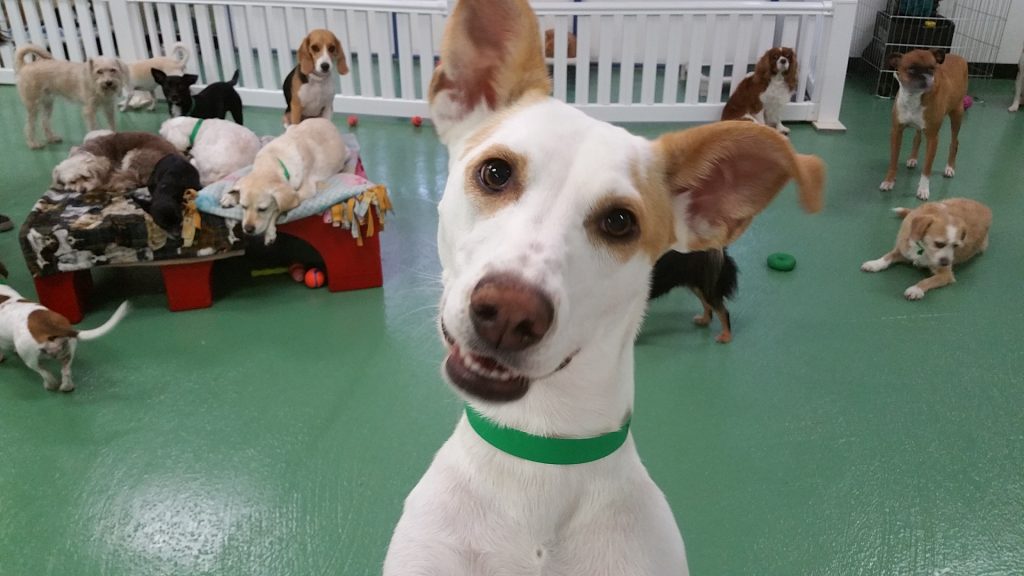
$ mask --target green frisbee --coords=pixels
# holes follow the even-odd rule
[[[767,263],[770,268],[775,270],[788,272],[793,270],[796,265],[796,260],[792,255],[780,252],[778,253],[774,253],[768,256]]]

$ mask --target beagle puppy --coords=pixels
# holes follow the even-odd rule
[[[333,103],[337,85],[331,71],[336,66],[338,74],[345,75],[349,71],[344,51],[340,42],[333,33],[325,29],[314,29],[304,38],[298,50],[299,64],[289,72],[284,81],[283,88],[286,104],[286,109],[283,120],[285,126],[296,124],[305,119],[319,117],[330,119],[333,113]]]

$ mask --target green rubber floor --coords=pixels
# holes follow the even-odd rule
[[[975,104],[966,118],[956,179],[933,181],[933,199],[964,195],[988,203],[995,213],[990,252],[957,271],[959,282],[914,303],[901,295],[923,272],[901,266],[872,276],[858,266],[890,249],[898,225],[889,208],[915,205],[916,174],[902,168],[895,192],[877,191],[886,167],[890,101],[870,97],[867,83],[850,82],[843,114],[848,133],[820,135],[808,125],[792,125],[796,147],[823,156],[829,168],[827,208],[817,216],[802,215],[789,188],[730,250],[741,268],[740,293],[732,305],[735,341],[723,346],[689,320],[700,309],[696,298],[680,290],[653,305],[636,347],[637,393],[634,429],[640,453],[678,516],[694,575],[988,576],[1024,574],[1024,173],[1024,113],[1007,114],[1011,81],[974,82]],[[403,499],[453,428],[461,406],[438,375],[443,352],[434,323],[440,279],[435,246],[436,207],[445,177],[446,157],[430,128],[415,129],[405,120],[363,118],[356,129],[370,178],[388,184],[397,210],[383,235],[385,280],[383,289],[334,294],[294,284],[284,276],[250,277],[248,269],[288,261],[281,252],[223,262],[215,270],[215,306],[183,314],[167,312],[158,273],[152,269],[100,270],[86,327],[99,324],[128,296],[136,308],[108,338],[81,344],[74,371],[79,390],[69,395],[49,393],[13,354],[0,367],[0,576],[295,575],[370,575],[378,572]],[[21,139],[24,111],[12,87],[0,88],[0,124],[7,134],[0,148],[0,211],[20,221],[49,182],[50,169],[68,152],[69,142],[33,153]],[[14,233],[0,234],[0,257],[12,271],[11,285],[34,297]],[[77,109],[59,105],[54,123],[70,142],[84,135]],[[280,112],[246,109],[247,124],[262,134],[279,132]],[[126,129],[155,130],[165,114],[161,111],[120,116]],[[776,250],[794,254],[799,262],[794,273],[771,272],[764,259]],[[651,137],[677,126],[644,124],[633,130]]]

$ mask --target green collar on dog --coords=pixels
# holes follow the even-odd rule
[[[195,139],[205,119],[198,119],[194,126],[189,137],[187,152],[189,150],[194,146]]]
[[[558,438],[538,436],[500,425],[488,419],[467,404],[465,408],[465,412],[470,425],[483,440],[499,450],[517,458],[539,463],[558,465],[569,465],[593,462],[609,456],[621,447],[627,438],[630,426],[629,419],[619,430],[590,438]]]
[[[281,159],[277,159],[283,171],[286,181],[290,181],[290,173],[283,161]]]
[[[916,249],[917,247],[916,255],[919,256],[923,255],[925,251],[925,247],[922,241],[919,240],[915,242]]]

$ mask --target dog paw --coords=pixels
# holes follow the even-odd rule
[[[44,378],[43,384],[45,389],[51,391],[58,389],[58,383],[56,379],[50,376]]]
[[[716,342],[724,344],[731,342],[731,332],[721,332],[716,338]]]
[[[930,198],[930,191],[929,186],[926,182],[925,184],[920,184],[917,190],[916,196],[919,200],[926,201]]]
[[[906,166],[909,170],[910,169],[916,168],[918,164],[918,160],[915,158],[909,158],[906,162]]]
[[[943,173],[944,177],[949,178],[950,178],[954,177],[955,173],[955,169],[954,168],[950,166],[946,166]]]
[[[227,193],[222,195],[220,199],[220,206],[224,208],[229,208],[234,207],[238,205],[239,199],[238,195],[231,193]]]
[[[268,246],[272,244],[276,241],[276,231],[269,229],[264,233],[264,243]]]
[[[61,143],[63,142],[63,138],[61,136],[57,135],[51,135],[53,136],[48,137],[47,142],[52,144]]]
[[[69,379],[61,383],[59,390],[60,392],[67,393],[71,392],[75,390],[75,386],[73,382]]]
[[[887,268],[889,264],[884,257],[879,259],[864,262],[861,266],[861,270],[867,272],[878,272],[883,270]]]
[[[879,189],[882,191],[892,191],[895,185],[895,180],[885,180],[880,184]]]
[[[925,294],[924,290],[923,290],[915,285],[908,288],[904,291],[904,295],[906,299],[914,301],[919,300],[923,298]]]
[[[43,144],[37,143],[39,142],[28,142],[27,144],[29,149],[34,150],[38,150],[42,148],[43,148]]]
[[[1020,104],[1019,102],[1015,101],[1008,109],[1009,112],[1016,112],[1019,110]]]
[[[782,124],[778,125],[777,130],[780,134],[788,136],[790,134],[791,130],[787,127],[783,126]]]
[[[697,315],[692,318],[694,324],[700,326],[707,326],[711,323],[711,318],[707,316],[701,315]]]

